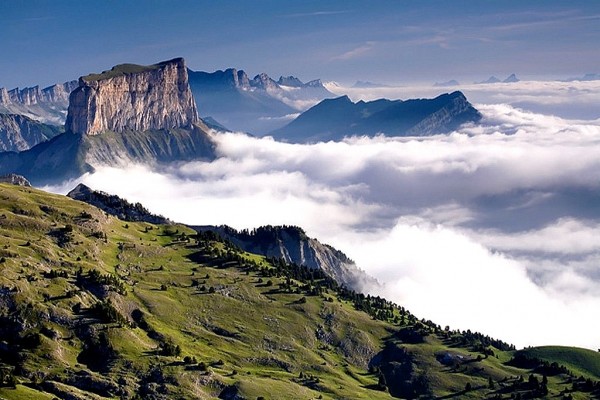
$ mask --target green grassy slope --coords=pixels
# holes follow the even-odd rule
[[[551,363],[555,362],[564,366],[573,372],[573,374],[596,379],[600,376],[600,352],[593,351],[588,349],[559,346],[543,346],[524,349],[519,352],[528,356],[540,359]]]
[[[208,233],[200,235],[183,226],[158,226],[145,223],[126,223],[84,203],[33,189],[0,184],[0,399],[35,398],[136,398],[167,399],[176,398],[355,399],[418,398],[501,398],[541,396],[542,374],[535,373],[532,383],[527,382],[532,371],[507,364],[514,354],[505,343],[468,332],[447,331],[430,322],[417,320],[411,313],[382,299],[367,297],[341,288],[318,272],[287,265],[242,251]],[[563,390],[577,399],[591,398],[593,389],[581,387],[571,394],[574,379],[564,373],[548,377],[549,395],[561,399]]]

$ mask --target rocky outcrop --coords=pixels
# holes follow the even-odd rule
[[[0,114],[0,152],[7,151],[15,151],[17,152],[26,150],[61,133],[62,129],[58,127],[43,124],[21,115],[9,114]]]
[[[215,159],[215,144],[210,135],[210,130],[198,117],[193,97],[188,84],[187,71],[183,59],[176,59],[149,66],[142,66],[127,64],[117,66],[109,71],[80,78],[80,85],[71,94],[67,125],[68,131],[22,152],[0,152],[0,173],[16,173],[28,176],[35,185],[57,184],[67,179],[74,179],[103,165],[122,166],[132,162],[153,166],[177,161],[210,160]]]
[[[199,121],[195,103],[189,86],[187,70],[183,58],[178,58],[149,66],[142,66],[130,64],[122,64],[100,74],[92,74],[79,78],[79,86],[70,94],[68,114],[65,126],[66,131],[78,134],[95,135],[106,131],[123,132],[127,130],[142,131],[157,129],[168,129],[182,127],[190,127]]]
[[[315,269],[320,269],[339,283],[357,290],[378,285],[377,281],[358,268],[355,263],[342,252],[326,244],[322,244],[316,239],[308,237],[302,228],[294,226],[265,226],[249,231],[238,231],[227,226],[202,226],[204,227],[192,227],[199,231],[212,231],[217,233],[222,237],[229,240],[242,249],[246,251],[270,257],[280,258],[289,263],[293,263]]]
[[[32,187],[29,181],[24,177],[20,175],[14,174],[9,174],[1,176],[0,177],[0,183],[6,183],[18,186],[28,187]]]
[[[290,75],[285,77],[281,75],[277,82],[277,83],[282,86],[295,87],[302,87],[304,84],[301,80],[296,77]]]
[[[153,214],[138,202],[133,204],[118,196],[99,191],[94,190],[83,184],[79,184],[66,195],[72,199],[84,202],[99,208],[109,214],[115,216],[124,221],[139,222],[146,222],[156,224],[168,224],[172,222],[162,216]]]
[[[265,73],[262,73],[255,76],[250,83],[252,87],[255,87],[259,89],[267,91],[278,90],[279,86],[276,82]]]

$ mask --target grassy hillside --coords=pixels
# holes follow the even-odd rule
[[[542,373],[510,364],[515,353],[508,344],[475,333],[446,330],[431,322],[417,320],[410,312],[385,300],[369,297],[342,288],[322,273],[241,251],[210,232],[197,235],[186,226],[123,222],[81,202],[33,189],[0,184],[0,399],[40,399],[165,398],[327,399],[450,398],[544,398],[546,387],[551,398],[589,399],[598,386],[586,387],[564,372],[547,376],[547,385]],[[568,368],[589,368],[567,353],[563,360],[575,363]]]
[[[541,347],[528,348],[518,352],[532,358],[536,358],[551,363],[556,363],[564,366],[578,376],[582,376],[589,378],[597,379],[600,375],[600,352],[580,348],[559,346],[545,346]]]

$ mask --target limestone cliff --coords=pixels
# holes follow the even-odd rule
[[[95,135],[105,131],[122,132],[129,130],[140,131],[186,127],[199,122],[196,106],[189,86],[187,70],[183,58],[179,58],[148,66],[142,66],[130,64],[122,64],[100,74],[90,74],[79,79],[79,87],[72,92],[69,99],[69,106],[65,129],[73,133]]]

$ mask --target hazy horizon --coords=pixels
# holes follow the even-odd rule
[[[4,42],[3,56],[0,60],[0,87],[11,88],[38,85],[43,87],[107,69],[121,63],[147,64],[182,56],[193,70],[212,71],[231,67],[245,70],[252,75],[264,72],[274,77],[292,74],[303,80],[320,79],[350,84],[358,80],[397,84],[442,82],[455,79],[465,84],[485,80],[492,75],[502,79],[513,73],[526,80],[564,79],[599,72],[600,55],[597,49],[597,25],[600,18],[600,3],[587,1],[477,2],[465,0],[450,2],[428,0],[417,2],[387,0],[367,3],[358,1],[300,2],[282,2],[271,0],[252,2],[221,1],[217,3],[188,1],[179,2],[174,6],[170,1],[131,2],[53,1],[36,0],[28,2],[3,2],[0,6],[0,35]]]

